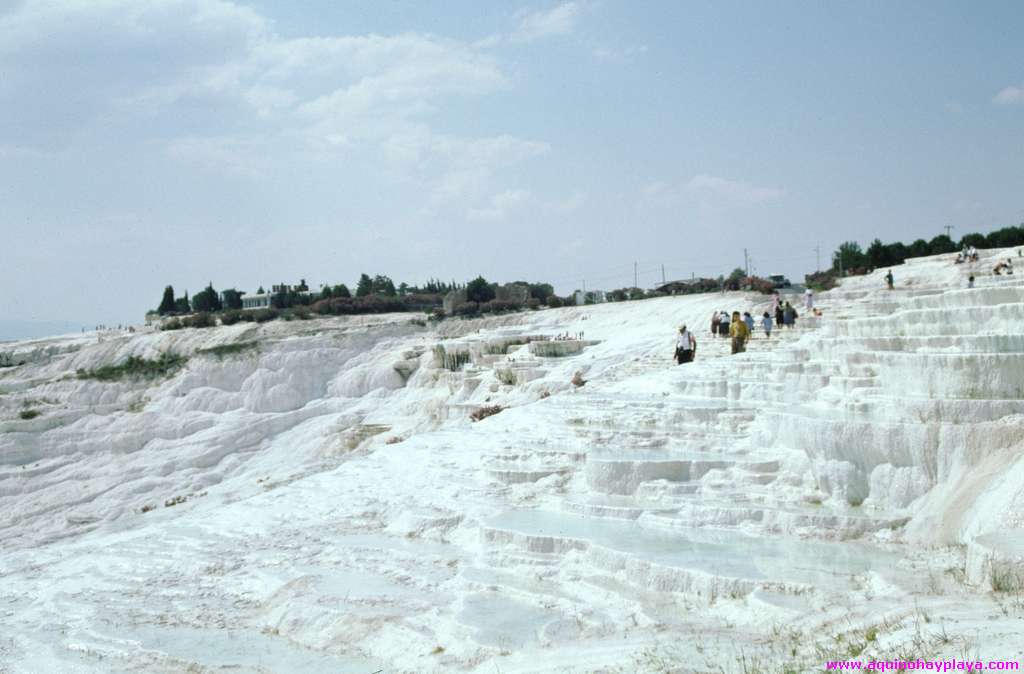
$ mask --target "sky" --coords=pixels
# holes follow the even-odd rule
[[[414,284],[433,278],[549,281],[559,292],[632,286],[635,267],[644,288],[666,279],[726,274],[749,257],[754,272],[802,278],[843,241],[930,239],[952,225],[952,237],[1024,222],[1024,4],[1017,2],[636,2],[597,0],[539,3],[402,0],[253,0],[0,0],[0,320],[70,321],[87,325],[137,322],[159,302],[165,284],[193,294],[208,284],[250,291],[279,282],[354,283],[362,271]]]

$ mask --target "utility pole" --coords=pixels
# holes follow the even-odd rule
[[[634,288],[638,288],[638,268],[637,266],[638,264],[635,260],[634,265]]]
[[[816,272],[820,272],[820,245],[816,245],[814,249],[816,254]]]
[[[662,283],[664,284],[666,283],[665,270],[664,264],[661,265],[662,279]]]
[[[748,249],[744,248],[744,267],[746,275],[749,276],[749,260],[747,250]]]
[[[947,238],[951,238],[951,230],[955,228],[956,227],[949,225],[943,226],[946,231]]]

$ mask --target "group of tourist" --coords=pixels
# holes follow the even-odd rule
[[[967,262],[977,262],[979,258],[977,250],[974,246],[964,246],[964,248],[959,252],[955,261],[955,264],[961,264]]]
[[[758,324],[764,332],[766,339],[770,338],[774,328],[779,327],[794,328],[799,314],[789,301],[782,301],[779,293],[773,293],[771,309],[757,319],[749,312],[734,311],[730,314],[724,311],[715,311],[711,317],[710,330],[712,337],[731,338],[731,353],[735,354],[745,352],[747,343],[752,337]],[[692,332],[684,325],[680,327],[676,342],[675,359],[678,364],[688,363],[694,360],[697,348],[697,340]],[[804,295],[804,307],[815,316],[820,315],[820,311],[814,307],[814,292],[807,288]]]

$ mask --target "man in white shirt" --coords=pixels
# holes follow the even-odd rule
[[[678,364],[688,363],[693,361],[696,348],[696,340],[692,333],[688,331],[685,325],[680,327],[676,343],[675,358]]]

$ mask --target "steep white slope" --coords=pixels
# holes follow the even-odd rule
[[[1024,287],[1012,277],[981,276],[996,251],[976,266],[978,288],[964,289],[968,268],[954,266],[947,255],[895,267],[897,290],[885,290],[880,271],[817,298],[825,316],[750,342],[748,353],[730,357],[726,340],[710,337],[705,326],[714,310],[765,309],[765,297],[732,293],[554,310],[423,327],[402,315],[39,341],[17,345],[25,365],[0,371],[0,613],[0,668],[17,672],[106,671],[674,671],[810,670],[855,654],[1020,657],[1021,605],[1006,601],[1021,586],[1021,473]],[[184,367],[166,379],[107,382],[79,379],[74,372],[168,352],[190,357]],[[685,321],[700,337],[697,362],[677,367],[671,361],[674,330]],[[491,404],[508,408],[476,424],[468,415]],[[585,342],[543,342],[545,336],[582,333]],[[235,352],[216,355],[209,348],[242,344]],[[588,382],[579,390],[569,382],[578,371]]]

